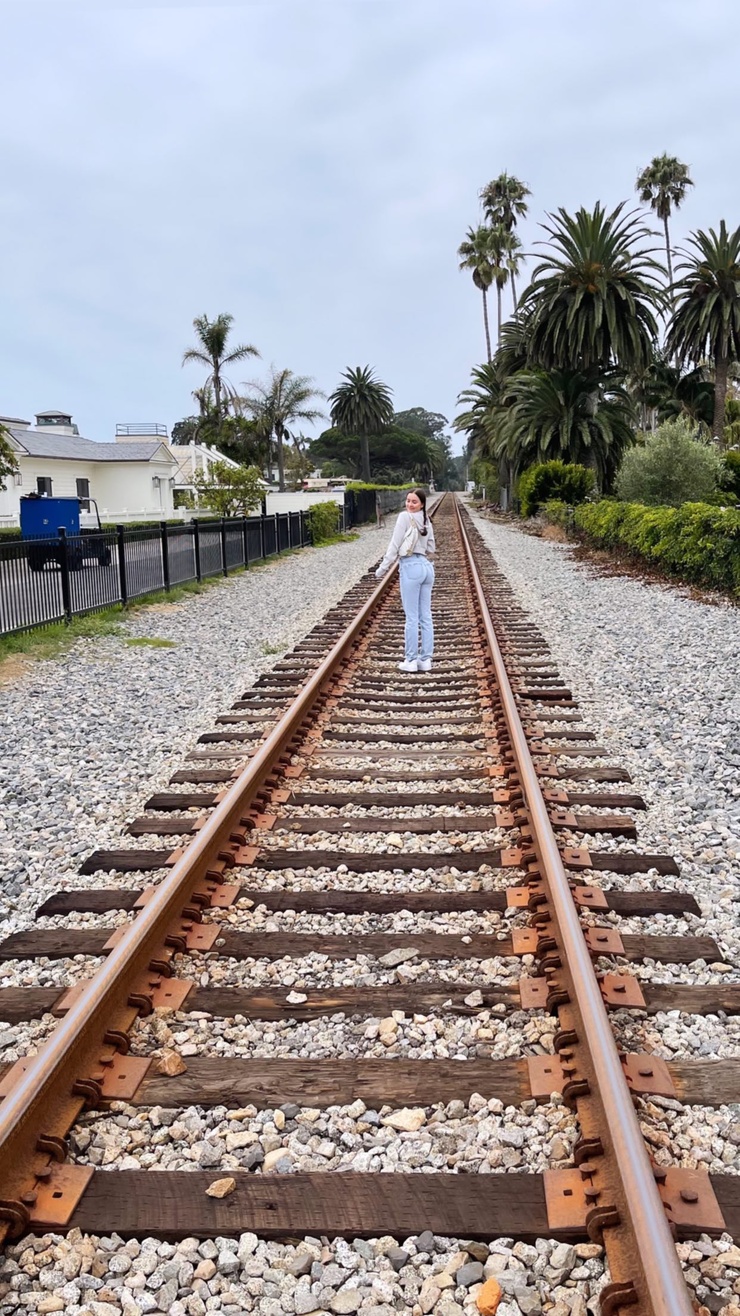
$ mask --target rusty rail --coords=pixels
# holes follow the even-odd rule
[[[559,963],[551,980],[560,997],[560,1057],[566,1049],[574,1077],[573,1094],[583,1135],[581,1146],[585,1156],[577,1172],[587,1185],[586,1199],[593,1204],[588,1220],[589,1232],[603,1239],[613,1281],[601,1294],[601,1309],[605,1316],[627,1309],[639,1316],[692,1316],[692,1305],[620,1059],[529,747],[457,500],[455,502],[467,561],[495,673],[503,713],[530,824],[537,874],[545,886],[549,919],[546,930],[556,941]]]

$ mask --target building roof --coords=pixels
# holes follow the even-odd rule
[[[18,429],[8,426],[9,431],[22,455],[47,459],[83,460],[90,462],[147,462],[153,460],[166,461],[173,464],[173,459],[165,444],[158,440],[124,443],[99,443],[74,435],[60,434],[50,427],[48,432],[29,429]]]

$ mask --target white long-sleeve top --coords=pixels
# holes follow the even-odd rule
[[[380,579],[390,568],[399,557],[399,551],[411,520],[415,522],[420,532],[424,526],[424,516],[422,511],[411,513],[403,509],[398,515],[392,536],[384,557],[375,573],[376,578]],[[414,554],[425,555],[436,551],[433,526],[431,519],[427,516],[426,527],[427,531],[426,535],[419,534]]]

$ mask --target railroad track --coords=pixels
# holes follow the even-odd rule
[[[740,1097],[740,1064],[733,1062],[670,1062],[620,1048],[620,1036],[638,1019],[665,1011],[740,1013],[739,984],[690,986],[641,974],[642,963],[719,963],[722,950],[708,937],[661,935],[660,917],[700,914],[693,895],[661,889],[660,876],[678,873],[673,857],[641,852],[634,818],[644,804],[585,727],[537,629],[527,620],[465,513],[447,496],[436,509],[439,549],[434,603],[438,642],[433,673],[408,677],[396,671],[402,625],[393,580],[360,583],[334,612],[219,719],[165,791],[152,795],[118,851],[96,851],[82,865],[80,888],[52,893],[38,911],[40,925],[0,943],[0,960],[64,960],[76,980],[70,985],[0,990],[0,1017],[14,1024],[44,1017],[50,1026],[42,1048],[4,1073],[0,1111],[0,1220],[7,1239],[47,1229],[136,1236],[216,1238],[252,1231],[267,1239],[436,1235],[471,1240],[470,1301],[478,1298],[475,1241],[550,1238],[604,1246],[610,1271],[600,1311],[676,1316],[693,1310],[673,1239],[740,1234],[740,1179],[655,1163],[640,1126],[654,1102],[717,1105]],[[434,1149],[417,1161],[403,1154],[440,1105],[480,1114],[553,1102],[560,1113],[561,1162],[532,1174],[490,1130],[490,1145],[450,1174]],[[227,1140],[194,1169],[107,1169],[86,1151],[109,1136],[117,1113],[224,1109]],[[342,1158],[310,1141],[311,1119],[329,1107],[352,1107],[369,1150],[367,1172],[342,1171]],[[480,1023],[475,1042],[418,1059],[440,1016]],[[289,1033],[324,1021],[324,1056],[269,1054]],[[262,1054],[229,1056],[229,1039],[257,1024]],[[519,1054],[495,1055],[496,1032],[512,1018]],[[338,1055],[349,1020],[372,1054]],[[373,1170],[378,1131],[397,1172]],[[624,878],[655,873],[654,890],[630,890]],[[200,1045],[176,1041],[187,1022],[200,1026]],[[293,1172],[302,1146],[314,1164],[339,1167]],[[650,920],[645,932],[620,932],[619,918]],[[255,1134],[254,1119],[274,1111],[267,1135]],[[170,1152],[187,1126],[168,1121]]]

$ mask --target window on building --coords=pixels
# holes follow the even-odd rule
[[[80,501],[82,511],[89,512],[90,508],[89,500],[90,496],[89,479],[85,478],[76,478],[76,488],[77,496]]]
[[[42,496],[52,496],[52,481],[51,477],[37,477],[36,483],[37,485],[37,493]]]

